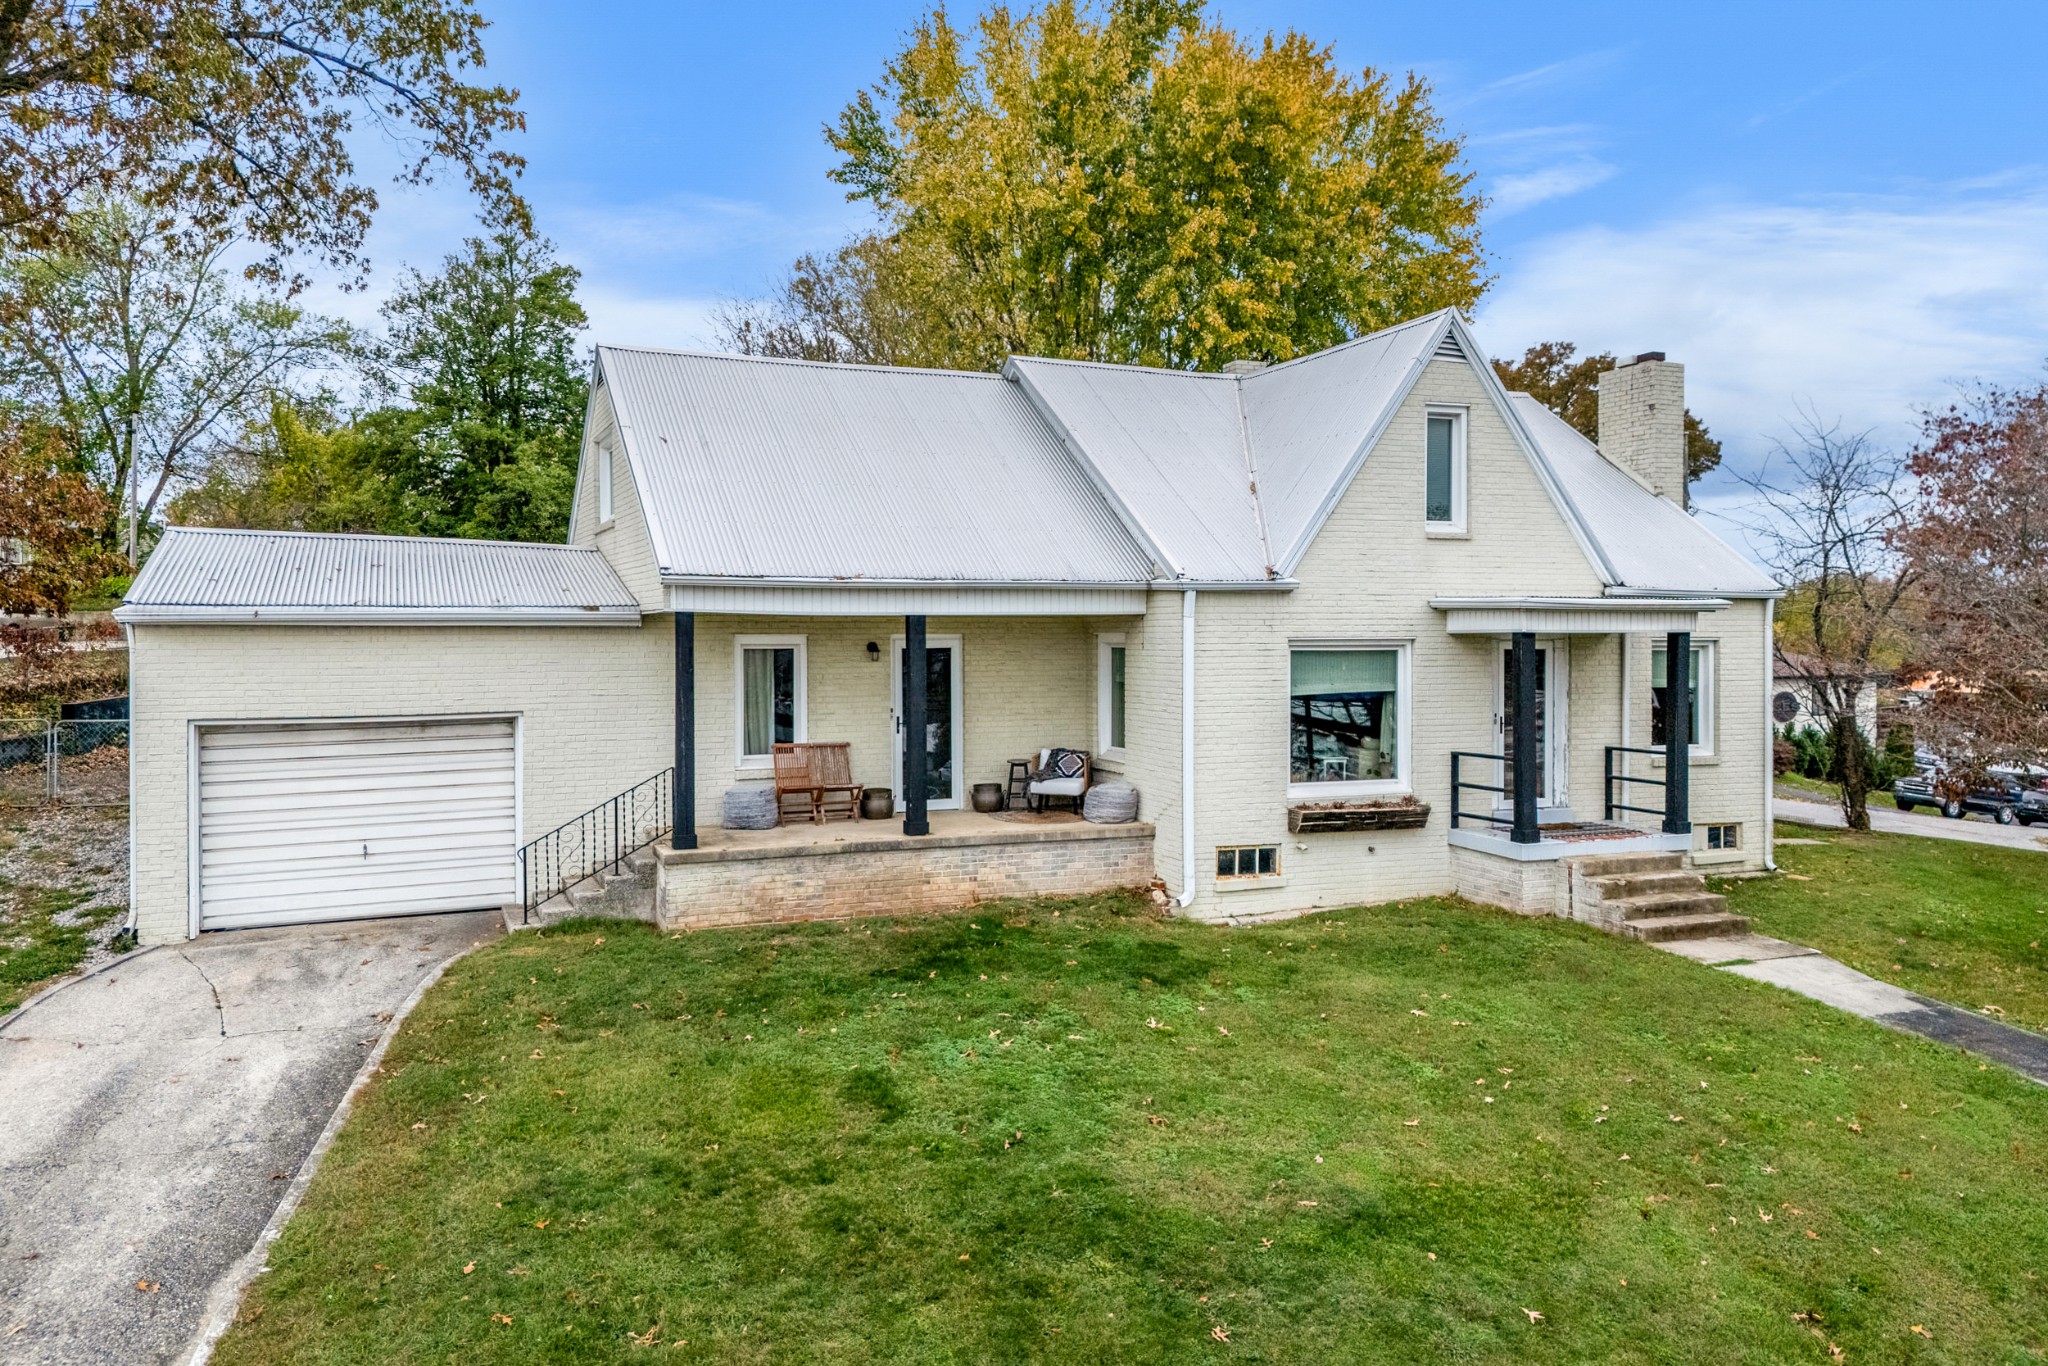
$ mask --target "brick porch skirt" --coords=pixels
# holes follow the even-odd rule
[[[770,832],[757,844],[725,831],[715,844],[689,851],[659,850],[655,906],[660,925],[669,930],[944,911],[1002,898],[1079,895],[1149,885],[1154,875],[1152,825],[1145,823],[1098,825],[1079,822],[1010,825],[964,813],[933,813],[933,834],[911,838],[878,822]]]

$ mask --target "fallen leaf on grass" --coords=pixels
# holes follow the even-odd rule
[[[1418,1127],[1421,1122],[1419,1118],[1407,1120],[1403,1122],[1405,1127]]]
[[[1218,1324],[1212,1327],[1210,1334],[1213,1340],[1226,1343],[1231,1341],[1230,1332],[1225,1325]]]
[[[1544,1321],[1545,1316],[1541,1313],[1525,1307],[1520,1310],[1527,1316],[1531,1324]]]
[[[645,1348],[658,1345],[659,1341],[658,1336],[659,1324],[649,1328],[645,1334],[634,1334],[629,1331],[627,1335],[629,1341],[637,1348]]]
[[[1931,1339],[1934,1335],[1922,1325],[1916,1325],[1911,1326],[1909,1331],[1921,1337]]]
[[[490,1316],[494,1322],[504,1325],[511,1325],[513,1320],[510,1316],[500,1313],[494,1313]]]
[[[466,1264],[462,1269],[462,1274],[466,1276],[472,1274],[475,1269],[475,1264],[473,1261]]]

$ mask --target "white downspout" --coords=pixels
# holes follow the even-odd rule
[[[122,628],[127,649],[128,679],[130,710],[127,724],[129,761],[128,768],[128,910],[117,937],[124,937],[131,947],[136,937],[138,908],[137,899],[137,849],[136,836],[138,804],[137,800],[135,755],[137,751],[136,738],[136,656],[135,633],[132,625],[123,622]]]
[[[1777,872],[1774,855],[1775,717],[1773,705],[1774,671],[1773,667],[1775,599],[1765,598],[1766,607],[1763,623],[1763,688],[1764,724],[1762,789],[1764,794],[1761,830],[1764,869]]]
[[[1182,628],[1182,662],[1181,737],[1182,763],[1181,786],[1183,859],[1183,890],[1176,903],[1182,910],[1190,905],[1196,893],[1195,810],[1195,700],[1196,656],[1195,652],[1196,590],[1189,588],[1183,592]]]

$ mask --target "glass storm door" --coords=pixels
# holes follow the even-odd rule
[[[1540,806],[1565,805],[1564,776],[1565,765],[1562,708],[1564,692],[1562,669],[1563,652],[1554,642],[1542,641],[1536,646],[1535,708],[1537,787]],[[1516,692],[1512,646],[1502,646],[1496,673],[1497,690],[1496,731],[1501,754],[1507,758],[1499,784],[1511,788],[1511,767],[1514,760],[1514,712]],[[1497,805],[1504,809],[1512,801],[1508,793],[1497,796]]]
[[[926,665],[926,796],[929,809],[956,809],[962,806],[962,695],[959,638],[934,636],[927,638]],[[892,734],[895,751],[895,792],[900,803],[904,796],[903,767],[903,706],[902,689],[904,640],[899,636],[892,641]]]

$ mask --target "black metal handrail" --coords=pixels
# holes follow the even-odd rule
[[[1616,755],[1621,754],[1639,754],[1661,759],[1665,757],[1665,750],[1625,746],[1606,746],[1604,754],[1604,819],[1611,822],[1615,820],[1617,812],[1630,812],[1662,818],[1667,814],[1665,807],[1654,808],[1632,805],[1617,799],[1617,784],[1633,784],[1669,788],[1668,780],[1634,776],[1616,771]],[[1624,790],[1620,795],[1630,795]]]
[[[1469,789],[1507,795],[1508,789],[1504,784],[1487,784],[1462,781],[1460,760],[1471,759],[1506,765],[1510,762],[1501,754],[1453,751],[1451,755],[1451,807],[1450,826],[1454,829],[1459,828],[1462,819],[1473,819],[1495,825],[1512,825],[1511,821],[1490,812],[1482,813],[1462,810],[1462,791]]]
[[[522,903],[522,924],[529,920],[533,909],[608,866],[616,873],[627,856],[653,843],[672,829],[674,768],[665,769],[522,847],[518,855]]]

